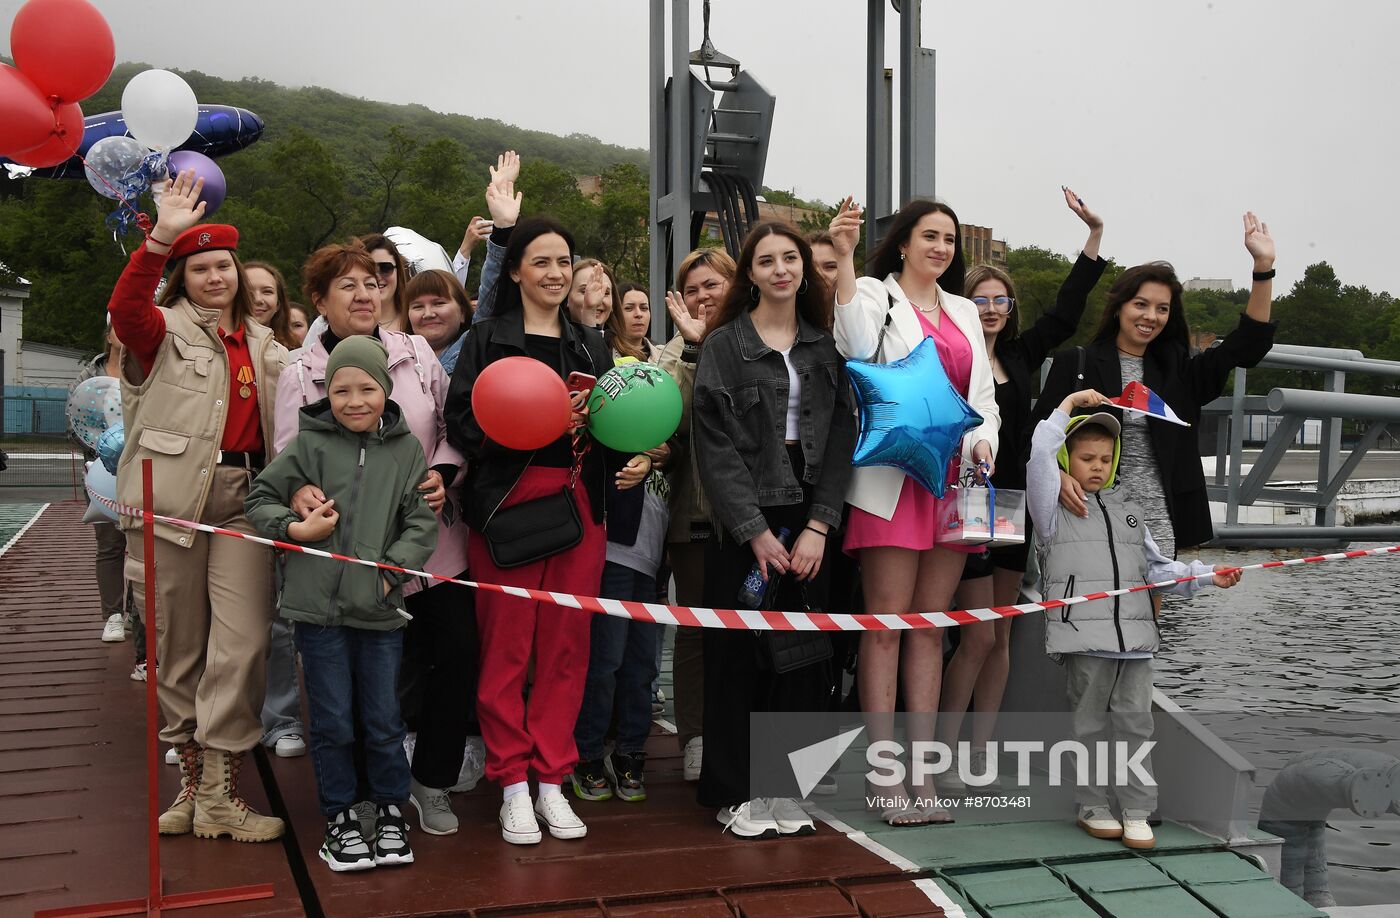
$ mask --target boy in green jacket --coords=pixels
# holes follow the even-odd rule
[[[404,575],[288,551],[279,614],[296,623],[293,635],[303,663],[310,716],[311,749],[321,809],[329,821],[320,856],[334,872],[413,862],[402,811],[409,796],[410,772],[402,744],[405,732],[396,692],[407,614],[401,610]],[[438,522],[417,487],[427,472],[423,451],[392,400],[385,347],[374,337],[352,336],[339,342],[326,364],[327,398],[302,409],[298,436],[255,479],[245,505],[249,520],[264,536],[415,570],[426,563],[436,544]],[[379,817],[370,849],[352,807],[357,799],[352,700],[363,726],[367,774]],[[319,487],[329,499],[304,521],[289,507],[292,495],[307,483]]]

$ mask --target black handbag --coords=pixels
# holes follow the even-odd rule
[[[524,566],[570,549],[583,541],[583,527],[571,489],[567,487],[554,494],[524,502],[496,511],[487,522],[482,533],[494,564],[501,570]]]
[[[757,631],[759,642],[759,663],[761,669],[777,674],[784,674],[829,661],[833,658],[833,648],[829,634],[819,631]],[[807,602],[805,585],[799,584],[801,590],[803,610],[807,612],[813,611]]]

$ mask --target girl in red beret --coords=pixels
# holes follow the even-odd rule
[[[127,347],[119,369],[127,438],[117,475],[117,499],[126,508],[142,507],[142,462],[152,460],[154,513],[254,533],[243,510],[251,478],[263,467],[271,442],[276,381],[288,355],[269,329],[254,321],[250,286],[236,254],[238,231],[229,225],[197,225],[206,207],[199,199],[204,184],[190,171],[181,173],[161,199],[157,223],[122,273],[108,306],[114,330]],[[156,522],[154,529],[158,695],[165,724],[160,736],[179,750],[182,780],[179,795],[160,819],[160,832],[255,842],[279,838],[284,830],[283,820],[255,813],[240,794],[238,781],[244,753],[259,742],[269,628],[274,612],[271,550],[251,542]],[[127,576],[133,581],[138,609],[145,605],[144,550],[141,516],[122,513],[120,523],[130,534]],[[157,302],[152,301],[167,262],[169,279]]]

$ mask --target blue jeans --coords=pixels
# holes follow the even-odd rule
[[[651,730],[651,684],[657,673],[656,652],[663,625],[635,621],[597,613],[591,621],[590,657],[582,704],[575,729],[575,738],[580,762],[596,761],[603,757],[605,737],[616,707],[616,750],[629,755],[642,752]],[[599,595],[605,598],[654,602],[657,595],[654,578],[612,562],[606,562]]]
[[[370,799],[377,804],[404,804],[409,796],[410,771],[403,745],[405,731],[396,694],[403,645],[403,630],[377,631],[345,627],[320,627],[298,622],[293,635],[302,659],[309,714],[310,749],[316,775],[321,812],[330,817],[354,805],[358,801],[353,749],[356,717],[362,725]]]

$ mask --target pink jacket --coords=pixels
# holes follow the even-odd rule
[[[443,409],[450,381],[427,342],[422,337],[380,328],[379,335],[388,352],[389,375],[393,385],[392,399],[399,405],[411,431],[420,442],[429,468],[439,464],[465,465],[462,455],[447,443]],[[300,408],[326,397],[325,374],[328,354],[319,336],[298,351],[278,379],[275,407],[274,450],[279,453],[298,432]],[[467,528],[462,519],[455,482],[448,482],[449,522],[439,513],[439,542],[425,569],[432,573],[455,577],[467,568],[466,538]],[[424,588],[417,577],[405,585],[405,596]]]

